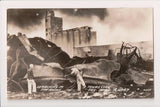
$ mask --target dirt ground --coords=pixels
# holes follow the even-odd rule
[[[62,91],[44,92],[38,92],[30,96],[26,93],[18,92],[12,92],[8,91],[7,93],[8,95],[8,99],[11,100],[17,100],[30,99],[28,100],[42,99],[46,100],[51,99],[135,99],[154,98],[154,93],[153,82],[149,82],[151,83],[148,83],[144,86],[134,86],[134,84],[130,84],[130,86],[121,87],[119,86],[111,86],[113,87],[107,86],[93,86],[91,85],[87,86],[86,90],[82,91],[83,92],[78,92],[74,89],[70,90],[64,90],[66,91],[60,90]]]

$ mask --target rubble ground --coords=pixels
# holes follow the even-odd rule
[[[8,91],[8,99],[15,99],[13,100],[20,99],[55,99],[127,99],[125,98],[129,99],[140,98],[138,99],[149,98],[153,98],[154,96],[153,82],[148,82],[146,85],[140,86],[133,84],[132,84],[125,86],[106,86],[100,85],[102,86],[92,85],[88,85],[86,89],[85,90],[81,92],[77,92],[76,89],[68,90],[57,91],[51,92],[39,92],[35,94],[33,95],[35,96],[28,96],[28,94],[27,93],[19,92],[12,92]]]

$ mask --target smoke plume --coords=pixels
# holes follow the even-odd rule
[[[70,9],[66,9],[62,8],[64,9],[53,9],[56,17],[62,17],[63,19],[63,28],[64,30],[83,26],[89,26],[93,28],[97,33],[97,44],[100,45],[110,44],[117,43],[121,43],[122,41],[127,42],[149,41],[153,41],[153,9],[151,8],[109,8],[105,9],[101,8],[96,9],[94,8],[86,9],[80,8]],[[46,9],[10,9],[7,11],[8,19],[8,32],[12,34],[13,33],[21,32],[26,34],[29,37],[39,36],[45,38],[45,17]]]
[[[36,25],[40,25],[41,24],[41,20],[44,18],[45,14],[45,11],[47,10],[41,9],[8,9],[7,12],[7,22],[13,24],[18,27],[23,28],[29,28]]]
[[[78,9],[74,8],[76,9],[54,9],[59,11],[60,11],[60,12],[73,17],[76,16],[80,17],[84,17],[91,18],[93,15],[98,17],[100,20],[104,20],[107,15],[108,17],[108,14],[107,9],[101,8],[93,8],[87,9],[83,8],[85,9],[79,8],[81,9],[76,8]]]

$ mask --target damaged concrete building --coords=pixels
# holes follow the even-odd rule
[[[91,30],[92,28],[88,26],[84,26],[70,29],[64,30],[63,29],[63,19],[60,17],[56,17],[53,10],[48,10],[46,13],[45,23],[46,31],[46,39],[54,43],[58,46],[62,48],[62,50],[63,50],[68,53],[70,57],[76,56],[81,57],[91,56],[107,56],[109,52],[111,52],[116,56],[119,51],[118,48],[120,49],[121,44],[100,45],[95,44],[97,43],[96,31],[93,31]],[[153,42],[151,41],[140,41],[142,42],[138,42],[130,43],[140,48],[141,54],[143,58],[147,60],[149,59],[153,59]],[[145,48],[146,47],[148,48]]]
[[[88,26],[84,26],[70,29],[64,30],[63,29],[63,19],[59,17],[55,17],[54,11],[47,11],[46,14],[45,22],[46,30],[46,36],[47,40],[48,40],[54,43],[58,46],[60,47],[72,57],[73,57],[74,46],[75,47],[89,46],[96,45],[96,33],[95,31],[91,31],[92,28]]]

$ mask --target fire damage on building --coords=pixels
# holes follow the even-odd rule
[[[119,49],[115,55],[114,50],[115,49],[101,50],[108,53],[102,56],[97,54],[93,55],[88,55],[93,52],[88,51],[83,55],[76,55],[77,50],[80,50],[79,47],[83,48],[89,46],[91,47],[96,44],[96,32],[91,31],[91,27],[87,27],[75,28],[67,30],[62,29],[62,18],[56,18],[53,11],[49,12],[51,13],[47,13],[45,23],[46,21],[46,36],[47,40],[43,39],[39,37],[29,38],[24,34],[20,33],[16,36],[17,35],[7,35],[7,46],[10,48],[7,52],[7,88],[8,92],[18,92],[27,93],[27,86],[26,75],[30,64],[33,64],[33,71],[38,92],[34,99],[44,99],[46,94],[50,99],[64,99],[62,98],[71,99],[76,98],[80,99],[101,98],[154,98],[153,77],[153,57],[150,59],[144,59],[141,53],[141,49],[128,43],[124,43],[118,45]],[[11,97],[12,95],[8,94],[8,99],[17,99]],[[73,71],[74,68],[78,69],[78,71]],[[41,93],[44,92],[46,93],[39,95],[38,93]],[[19,99],[23,99],[20,96]]]

